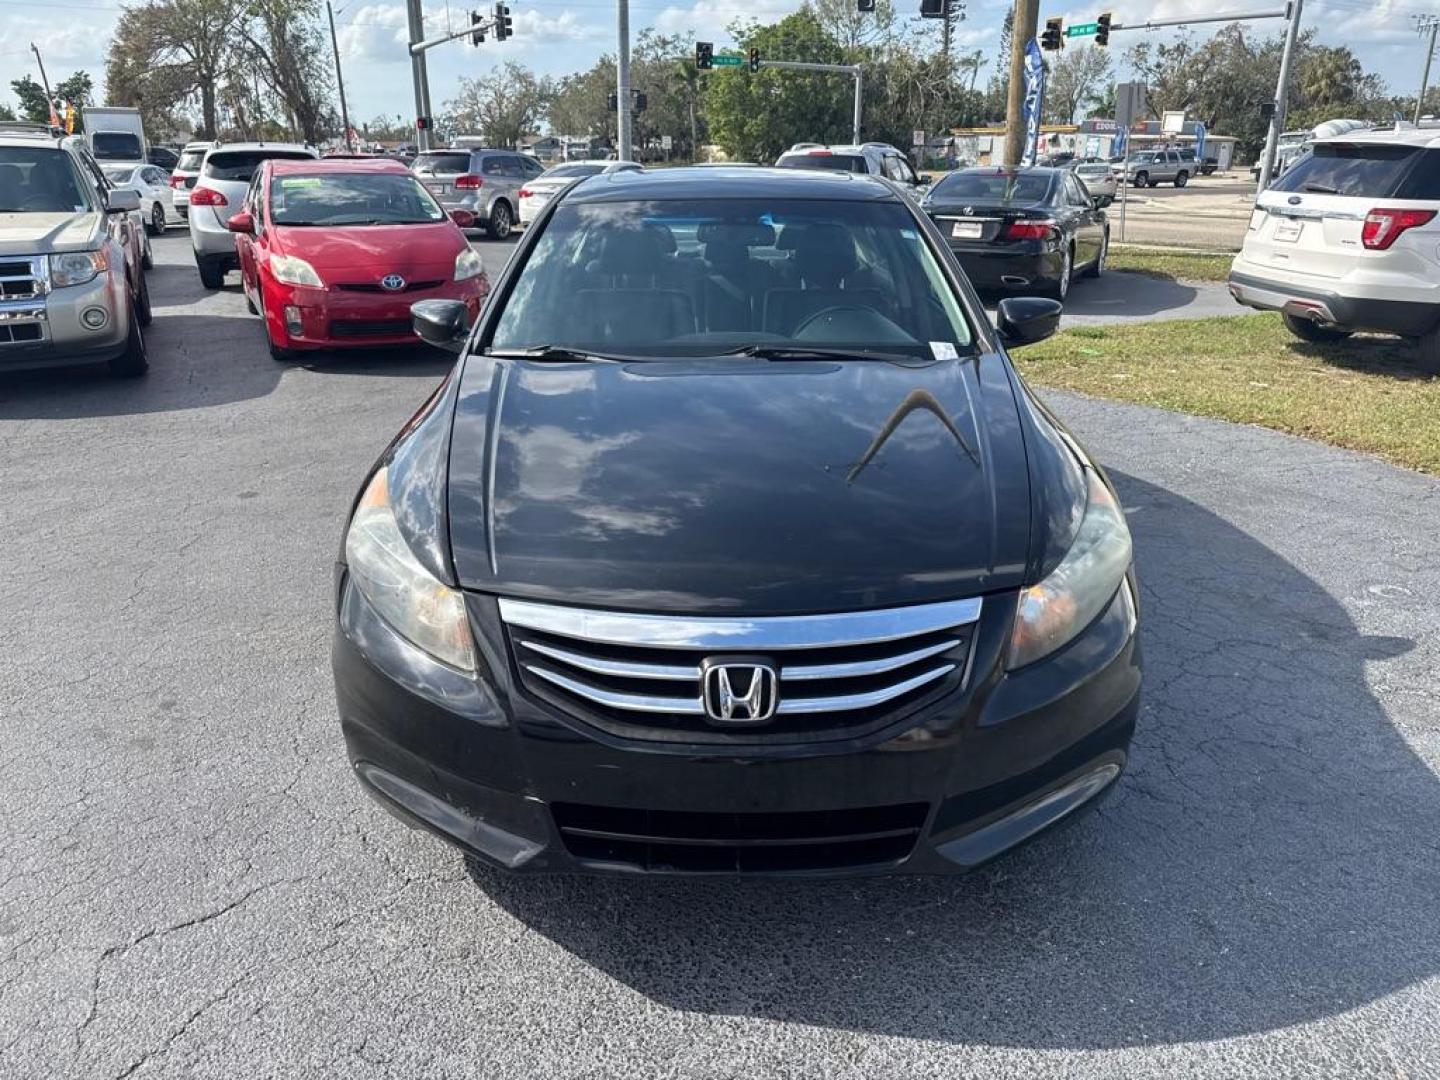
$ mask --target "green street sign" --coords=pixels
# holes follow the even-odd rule
[[[1065,36],[1070,37],[1089,36],[1094,35],[1098,32],[1099,24],[1095,22],[1071,25],[1065,29]]]
[[[722,55],[715,55],[712,59],[712,64],[717,67],[738,66],[743,66],[746,62],[744,57],[740,56]]]

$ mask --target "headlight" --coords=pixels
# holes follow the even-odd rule
[[[1131,538],[1121,510],[1110,491],[1093,471],[1087,470],[1088,504],[1071,548],[1056,568],[1042,582],[1021,591],[1013,633],[1008,667],[1013,670],[1034,662],[1062,647],[1090,625],[1110,603],[1124,578],[1132,557]]]
[[[387,469],[381,468],[372,479],[359,502],[347,534],[345,548],[349,570],[358,589],[391,627],[419,648],[451,666],[470,672],[475,670],[475,652],[462,594],[434,578],[415,558],[399,530],[390,504]]]
[[[100,273],[108,269],[108,255],[104,249],[93,251],[75,252],[52,255],[48,258],[51,284],[56,287],[63,287],[84,284],[92,280]]]
[[[467,247],[456,258],[454,274],[454,281],[463,281],[477,276],[483,272],[483,262],[481,256],[471,248]]]
[[[271,271],[276,280],[286,284],[317,287],[323,287],[323,283],[314,268],[306,261],[297,257],[271,254],[270,259]]]

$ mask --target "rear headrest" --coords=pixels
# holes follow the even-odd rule
[[[666,271],[665,257],[674,251],[674,239],[666,228],[653,226],[646,226],[640,229],[617,229],[604,234],[599,254],[591,268],[602,273],[624,275],[657,275]]]
[[[698,241],[705,244],[714,243],[725,245],[752,247],[772,247],[776,241],[776,231],[773,225],[762,223],[718,222],[705,222],[700,225],[697,236]]]

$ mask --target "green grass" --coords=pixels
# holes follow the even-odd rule
[[[1263,426],[1378,455],[1397,464],[1440,476],[1440,378],[1419,372],[1412,347],[1393,338],[1358,336],[1336,344],[1316,345],[1295,339],[1275,314],[1260,314],[1200,320],[1166,321],[1126,326],[1087,326],[1066,330],[1046,342],[1014,351],[1015,362],[1032,383],[1186,413]]]
[[[1107,257],[1107,269],[1125,272],[1140,273],[1171,280],[1221,282],[1227,278],[1233,254],[1219,254],[1112,248]]]

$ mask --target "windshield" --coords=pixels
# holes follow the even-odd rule
[[[868,172],[864,156],[857,155],[835,154],[828,152],[783,154],[776,166],[788,168],[819,169],[863,173]]]
[[[213,151],[205,160],[204,173],[207,179],[249,183],[259,163],[269,159],[303,160],[311,159],[312,155],[300,152],[290,152],[266,150]]]
[[[101,131],[91,134],[91,144],[93,156],[98,160],[121,160],[136,161],[144,157],[140,137],[130,132],[109,132]]]
[[[198,172],[203,161],[205,153],[204,149],[197,150],[186,150],[182,152],[175,167],[175,171]]]
[[[1402,144],[1318,143],[1310,154],[1297,160],[1272,186],[1274,191],[1304,192],[1375,198],[1399,197],[1398,187],[1420,155],[1421,148]]]
[[[958,300],[906,207],[895,203],[806,200],[717,199],[562,204],[531,251],[502,310],[490,347],[505,350],[554,346],[631,356],[703,356],[752,347],[827,348],[862,354],[866,350],[930,360],[939,352],[970,347],[973,337]]]
[[[973,172],[965,171],[948,175],[932,188],[932,197],[939,199],[954,199],[988,203],[1025,205],[1042,202],[1048,198],[1052,183],[1051,175],[1044,173],[1011,173],[986,170]]]
[[[468,151],[437,153],[426,152],[419,155],[412,165],[413,171],[420,175],[453,174],[465,173],[469,165],[470,155]]]
[[[0,147],[0,212],[72,213],[89,211],[92,203],[72,164],[69,154],[60,150],[38,147]]]
[[[329,173],[318,175],[281,175],[273,178],[270,187],[270,212],[272,224],[279,226],[354,225],[380,225],[434,223],[445,220],[446,215],[413,176],[402,174]]]

